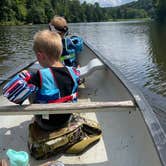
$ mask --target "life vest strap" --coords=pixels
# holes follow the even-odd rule
[[[78,92],[77,92],[75,93],[74,93],[68,96],[65,96],[55,100],[49,100],[48,103],[62,103],[72,101],[78,97]]]
[[[62,61],[73,58],[75,57],[75,53],[72,54],[60,56],[62,57],[60,58],[61,60]]]

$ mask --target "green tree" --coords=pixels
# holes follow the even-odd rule
[[[68,22],[77,22],[96,21],[100,21],[107,20],[108,16],[108,12],[103,8],[100,7],[98,3],[92,4],[91,4],[84,2],[81,4],[79,0],[1,0],[0,3],[0,22],[6,22],[11,21],[18,22],[16,21],[31,23],[37,24],[40,23],[48,23],[53,16],[55,15],[59,15],[63,16],[67,18]]]
[[[45,12],[44,9],[40,7],[36,8],[37,7],[33,6],[28,10],[27,22],[29,23],[33,23],[36,24],[45,23],[45,18],[46,20],[45,16]]]
[[[15,13],[12,8],[12,0],[3,0],[1,1],[0,2],[0,19],[1,23],[2,21],[6,22],[10,21],[15,20]]]
[[[145,10],[143,9],[135,9],[129,8],[126,12],[126,17],[129,18],[146,18],[147,16],[147,14]]]
[[[166,22],[166,0],[160,0],[156,1],[156,9],[157,7],[156,12],[157,18],[156,16],[157,20],[159,20],[161,22]]]
[[[27,16],[26,1],[24,0],[13,0],[12,4],[12,8],[14,12],[15,10],[15,18],[20,21],[25,21]]]

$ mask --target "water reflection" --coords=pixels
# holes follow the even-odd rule
[[[33,58],[34,54],[32,50],[32,42],[34,33],[40,28],[38,27],[42,28],[42,26],[0,26],[0,70],[0,76],[4,75],[9,71],[13,69],[14,67],[19,65],[25,62],[26,61],[28,61]]]
[[[153,91],[158,94],[161,94],[162,96],[166,96],[166,53],[166,47],[165,43],[166,35],[166,25],[160,24],[154,22],[150,25],[149,32],[149,51],[148,53],[152,60],[153,67],[152,68],[149,72],[147,76],[149,77],[149,82],[145,83],[147,84],[145,85],[149,87],[151,91]]]
[[[73,24],[72,27],[74,31],[79,33],[91,43],[98,50],[105,55],[107,59],[116,65],[126,77],[142,90],[144,94],[153,106],[159,108],[164,111],[166,107],[165,103],[166,103],[166,66],[166,58],[165,54],[166,50],[165,42],[166,36],[165,37],[166,30],[165,26],[156,24],[151,22],[147,22],[139,21],[132,22],[128,21],[128,22],[99,23],[81,24]]]

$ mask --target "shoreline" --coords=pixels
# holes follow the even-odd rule
[[[7,22],[0,22],[0,26],[15,26],[30,25],[39,25],[37,24],[29,23],[17,21],[9,21]],[[143,21],[148,21],[153,19],[149,18],[134,18],[132,19],[110,19],[106,21],[99,21],[102,22],[113,22],[128,21],[140,21],[138,20]],[[86,23],[84,22],[70,22],[73,23]],[[90,22],[85,22],[88,23],[92,23]],[[46,24],[45,22],[44,24]]]

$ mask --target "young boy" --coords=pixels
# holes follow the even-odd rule
[[[66,67],[61,63],[60,58],[62,51],[62,44],[60,36],[58,33],[46,30],[37,33],[34,38],[34,50],[38,61],[39,61],[40,65],[46,68],[46,69],[39,70],[36,76],[33,76],[30,82],[31,83],[35,84],[40,89],[37,94],[35,102],[40,103],[53,103],[66,101],[64,100],[66,96],[70,96],[77,93],[79,77],[78,78],[78,73],[70,67]],[[42,117],[42,115],[36,116],[36,119],[39,125],[44,128],[46,127],[46,129],[53,130],[56,128],[60,127],[66,123],[70,118],[71,114],[64,114],[62,115],[50,115],[46,118]],[[49,90],[49,94],[47,94],[48,92]]]
[[[21,72],[13,82],[6,87],[4,87],[4,93],[8,99],[16,103],[21,103],[24,98],[19,99],[18,96],[22,96],[24,93],[19,90],[21,89],[25,89],[21,87],[22,85],[14,86],[23,82],[25,84],[24,87],[26,87],[25,92],[29,91],[29,87],[31,85],[35,86],[37,90],[35,94],[35,98],[34,103],[59,103],[71,101],[75,101],[77,97],[78,82],[79,80],[78,72],[72,67],[66,67],[61,63],[60,58],[62,51],[62,43],[60,35],[58,33],[47,30],[43,30],[35,34],[34,39],[34,44],[33,48],[35,52],[38,61],[43,68],[32,74],[27,71]],[[63,126],[70,120],[71,114],[62,114],[58,115],[46,115],[48,116],[39,115],[35,116],[35,120],[40,127],[46,130],[54,130]],[[29,93],[23,96],[28,97]],[[26,85],[26,81],[27,83],[29,85]],[[20,86],[21,88],[16,87]],[[33,91],[34,93],[34,88]]]
[[[72,66],[77,67],[77,59],[76,54],[82,51],[83,44],[83,40],[80,37],[74,36],[70,38],[71,37],[67,37],[68,33],[68,29],[67,22],[65,19],[65,18],[58,16],[54,16],[50,23],[49,24],[49,28],[51,31],[55,31],[59,33],[62,39],[63,47],[63,51],[61,57],[61,61],[65,63],[64,64],[68,66]]]

